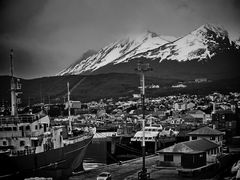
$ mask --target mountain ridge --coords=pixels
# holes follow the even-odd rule
[[[177,38],[170,42],[161,38],[162,36],[150,31],[142,35],[136,36],[131,38],[127,38],[114,42],[103,48],[95,54],[83,60],[78,64],[73,67],[65,69],[56,75],[60,76],[65,75],[90,74],[96,74],[112,72],[116,72],[120,73],[121,71],[124,73],[128,72],[132,73],[132,70],[126,71],[133,60],[135,64],[140,60],[145,60],[152,65],[156,60],[160,64],[173,61],[182,62],[197,60],[196,64],[193,66],[198,66],[197,62],[203,63],[215,59],[214,57],[222,54],[226,59],[226,55],[232,56],[232,53],[236,55],[234,63],[236,63],[240,53],[237,45],[229,39],[227,31],[221,27],[210,24],[205,24],[196,29],[183,37]],[[221,71],[216,72],[212,67],[211,71],[214,73],[221,73]],[[229,63],[226,61],[221,61],[221,63]],[[160,71],[159,69],[155,69],[156,71]],[[175,73],[170,71],[169,71],[169,73]],[[217,65],[217,63],[213,62]]]
[[[107,73],[109,74],[87,75],[75,75],[61,76],[45,77],[33,79],[21,79],[22,89],[23,94],[19,95],[22,101],[22,105],[25,105],[37,103],[63,103],[66,98],[67,88],[66,84],[69,82],[71,91],[71,100],[79,100],[83,102],[88,102],[92,100],[98,100],[106,98],[114,98],[125,97],[132,98],[132,95],[140,93],[139,87],[140,79],[139,75],[135,74],[113,73]],[[211,81],[204,83],[194,83],[194,78],[189,81],[185,81],[182,79],[167,79],[152,77],[147,74],[146,77],[146,86],[151,85],[159,85],[157,89],[146,88],[146,97],[156,97],[168,95],[176,95],[180,93],[205,95],[217,91],[223,93],[236,92],[240,90],[240,76],[232,79],[227,78]],[[9,103],[10,101],[10,84],[11,76],[0,76],[0,83],[5,85],[0,90],[0,98],[2,102]],[[172,86],[177,84],[180,82],[186,84],[187,88],[172,88]]]

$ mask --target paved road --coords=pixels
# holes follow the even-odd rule
[[[137,175],[138,171],[140,171],[142,167],[142,157],[131,161],[125,162],[121,165],[114,164],[112,165],[105,166],[100,168],[87,171],[79,175],[76,175],[69,178],[69,180],[92,180],[96,179],[97,175],[104,171],[106,171],[110,172],[112,176],[112,180],[131,180],[137,180]],[[165,179],[170,180],[175,180],[179,179],[184,180],[186,179],[189,180],[189,178],[183,178],[179,176],[178,177],[178,172],[174,169],[158,169],[153,167],[158,159],[158,156],[154,155],[155,156],[150,156],[146,157],[146,167],[150,173],[151,180]]]

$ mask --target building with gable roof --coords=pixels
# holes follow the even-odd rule
[[[222,152],[223,137],[224,133],[225,132],[222,132],[216,129],[213,129],[207,126],[201,128],[196,130],[189,133],[188,132],[189,139],[190,141],[198,139],[200,139],[204,138],[209,140],[220,145],[219,147],[219,151]]]
[[[162,163],[164,166],[168,165],[172,166],[176,166],[186,168],[192,167],[193,168],[204,166],[209,162],[216,162],[216,158],[219,153],[219,144],[217,144],[207,139],[202,138],[204,139],[199,139],[195,140],[182,142],[158,151],[160,164]],[[185,159],[187,158],[188,160]]]
[[[191,108],[195,107],[195,103],[191,102],[175,102],[173,105],[173,109],[176,111],[183,111],[189,109],[193,109]]]
[[[206,117],[206,115],[203,111],[199,110],[192,110],[187,113],[192,116],[193,116],[193,117],[198,119],[202,119],[202,121],[204,121]]]

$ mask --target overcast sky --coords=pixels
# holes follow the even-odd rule
[[[127,35],[142,32],[149,30],[164,35],[169,35],[177,37],[183,36],[204,24],[211,23],[222,26],[229,32],[231,38],[235,39],[240,37],[240,0],[0,0],[0,74],[9,74],[9,49],[14,48],[14,58],[15,76],[26,78],[31,78],[54,75],[61,70],[75,61],[86,51],[90,49],[98,50],[112,42]]]

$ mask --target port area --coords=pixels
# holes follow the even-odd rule
[[[101,173],[102,172],[110,172],[112,176],[112,179],[117,180],[137,180],[138,178],[138,172],[141,171],[142,167],[142,158],[139,158],[131,160],[104,166],[98,168],[85,171],[81,172],[70,177],[69,180],[91,180],[96,179],[97,175]],[[150,173],[150,180],[168,179],[171,180],[188,180],[190,179],[186,177],[182,177],[178,175],[178,172],[176,167],[158,167],[157,168],[156,163],[158,160],[158,155],[149,155],[151,156],[146,156],[146,159],[145,163],[147,170],[148,173]]]

